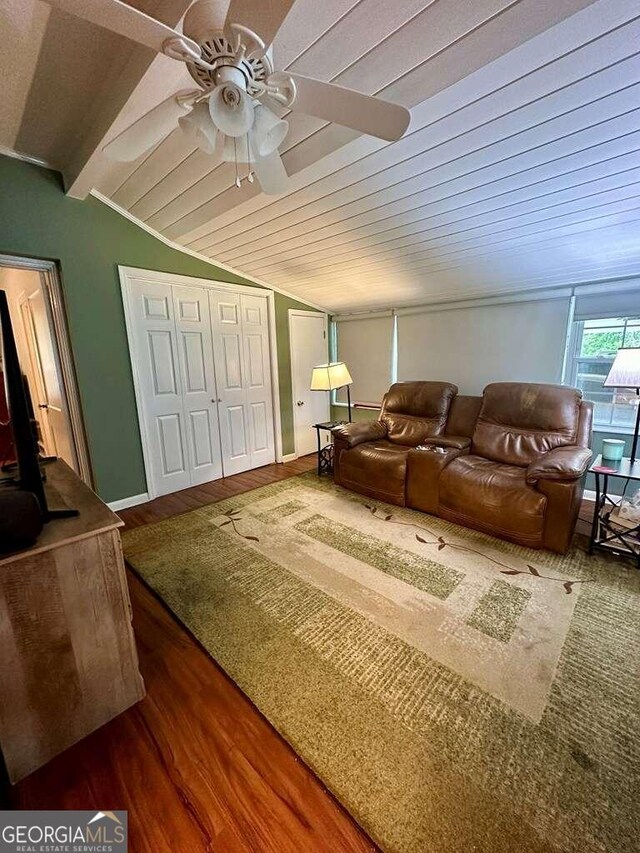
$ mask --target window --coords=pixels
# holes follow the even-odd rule
[[[616,429],[633,429],[637,406],[635,390],[625,389],[603,388],[603,384],[609,372],[617,351],[621,347],[640,347],[640,318],[635,317],[592,319],[575,322],[574,351],[572,383],[583,391],[584,398],[594,402],[594,425]]]

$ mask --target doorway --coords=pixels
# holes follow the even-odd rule
[[[328,363],[327,322],[326,315],[316,312],[289,309],[289,314],[294,430],[295,452],[298,457],[316,452],[316,432],[312,428],[313,424],[329,421],[330,405],[329,392],[310,391],[312,370],[315,366]]]
[[[35,419],[41,456],[58,457],[65,461],[88,485],[92,485],[91,471],[79,404],[79,398],[72,363],[65,316],[62,306],[62,292],[54,263],[8,256],[0,256],[0,289],[6,293],[19,358]],[[10,441],[10,428],[7,426],[6,447]],[[3,386],[0,395],[4,397]]]

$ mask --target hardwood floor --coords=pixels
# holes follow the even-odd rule
[[[128,809],[130,846],[131,853],[197,853],[201,851],[271,853],[376,851],[376,847],[253,705],[134,574],[129,572],[135,629],[147,696],[143,701],[15,786],[10,793],[10,807],[22,809]],[[273,465],[156,499],[149,503],[120,513],[128,528],[148,523],[314,468],[315,456],[285,464]]]

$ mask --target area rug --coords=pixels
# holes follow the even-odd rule
[[[625,853],[639,850],[640,706],[639,697],[640,573],[607,556],[589,558],[580,547],[563,556],[521,548],[420,513],[374,502],[306,473],[124,534],[125,557],[385,851],[535,853],[550,851]]]

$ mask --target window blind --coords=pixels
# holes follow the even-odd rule
[[[562,298],[498,304],[402,314],[398,318],[398,377],[399,381],[416,380],[434,380],[451,381],[457,385],[461,394],[480,394],[487,384],[496,381],[560,382],[566,342],[570,300],[568,296]]]
[[[579,321],[594,319],[640,316],[640,280],[632,288],[614,289],[596,293],[584,293],[576,295],[574,314],[574,320]]]
[[[351,388],[351,398],[353,402],[379,403],[391,384],[392,345],[393,333],[393,316],[389,315],[368,318],[348,319],[336,318],[338,360],[345,362],[353,380]],[[346,402],[346,392],[342,390],[337,393],[337,399],[341,402]]]

